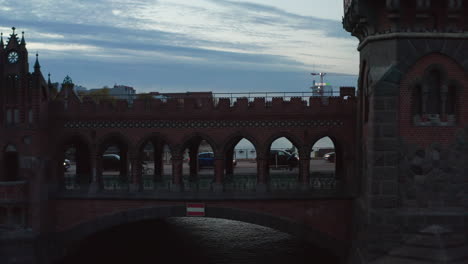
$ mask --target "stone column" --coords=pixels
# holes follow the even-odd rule
[[[139,155],[132,155],[130,158],[131,169],[130,172],[131,177],[130,190],[132,192],[138,192],[142,190],[142,173],[141,156]]]
[[[310,175],[309,170],[310,172],[310,158],[308,157],[301,157],[299,161],[299,167],[300,179],[299,179],[301,186],[302,189],[308,189],[309,187],[309,183]]]
[[[233,161],[232,163],[234,156],[233,158],[233,153],[234,149],[230,151],[227,151],[226,155],[225,164],[226,174],[228,175],[232,175],[233,173]]]
[[[179,192],[183,190],[183,182],[182,178],[183,174],[183,160],[182,156],[172,156],[172,178],[173,176],[171,190],[177,192]]]
[[[189,159],[190,157],[189,166],[190,174],[189,172],[190,178],[191,180],[199,178],[198,177],[198,145],[195,146],[193,145],[189,147]]]
[[[164,171],[163,154],[163,146],[160,144],[154,144],[154,153],[153,157],[154,165],[154,179],[155,181],[159,181],[162,180]]]
[[[256,190],[260,192],[264,192],[267,191],[267,187],[269,175],[269,166],[268,161],[265,157],[261,157],[257,156],[257,183]]]
[[[223,157],[216,157],[215,160],[215,182],[213,186],[213,191],[216,192],[222,192],[223,190],[224,169],[224,165],[225,161]]]
[[[97,153],[96,149],[93,147],[90,152],[90,156],[91,176],[91,184],[90,184],[88,192],[91,194],[96,193],[103,187],[102,182],[102,175],[101,164],[99,156]]]

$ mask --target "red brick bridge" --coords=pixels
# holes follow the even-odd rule
[[[0,186],[0,226],[8,231],[2,241],[0,262],[10,264],[12,255],[17,263],[53,262],[67,255],[78,242],[95,233],[119,225],[138,221],[186,215],[186,202],[202,202],[206,208],[206,217],[224,218],[262,225],[293,234],[310,241],[344,259],[349,248],[351,232],[352,204],[357,188],[355,151],[356,101],[354,88],[342,87],[339,96],[322,97],[302,96],[287,98],[224,98],[192,96],[190,94],[165,100],[141,96],[131,100],[102,99],[76,95],[70,78],[65,79],[58,94],[52,95],[51,83],[44,80],[37,59],[33,73],[29,73],[26,60],[15,63],[25,66],[2,64],[1,72],[9,80],[1,85],[18,87],[14,93],[2,98],[2,120],[6,125],[0,129],[0,136],[3,150],[0,154],[1,169]],[[311,170],[311,151],[315,142],[327,136],[335,143],[336,167],[334,173],[322,173]],[[285,137],[297,148],[298,166],[290,171],[271,169],[270,149],[273,141]],[[236,173],[233,162],[235,146],[243,139],[250,140],[256,151],[255,165],[250,173]],[[207,173],[199,169],[197,156],[202,143],[210,146],[214,156],[214,168]],[[117,170],[109,171],[103,159],[105,153],[113,153],[120,158]],[[149,174],[141,164],[148,158],[144,150],[151,144],[153,168]],[[8,53],[10,49],[21,51],[20,58],[27,57],[27,52],[20,42],[14,45],[10,43],[1,53]],[[70,169],[65,169],[64,162],[71,155],[75,156]],[[21,241],[23,246],[18,247],[11,241]],[[188,149],[190,162],[183,158]],[[170,160],[163,157],[165,152],[169,152]]]

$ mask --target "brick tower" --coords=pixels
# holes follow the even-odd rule
[[[438,263],[468,263],[467,233],[468,185],[468,107],[465,103],[468,99],[468,1],[459,0],[344,0],[345,13],[343,24],[346,30],[359,39],[360,65],[359,94],[359,155],[362,186],[360,199],[356,202],[355,218],[356,224],[355,237],[350,263],[424,263],[434,261]]]

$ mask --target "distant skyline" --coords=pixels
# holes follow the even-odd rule
[[[138,92],[158,91],[165,92],[207,91],[222,92],[308,91],[313,82],[309,72],[318,71],[330,73],[325,80],[335,86],[356,86],[358,69],[357,41],[342,29],[341,20],[343,5],[341,0],[328,1],[310,0],[247,0],[243,1],[221,0],[159,0],[139,1],[121,0],[117,1],[105,0],[64,1],[41,0],[12,1],[0,0],[0,31],[4,33],[4,41],[11,33],[11,27],[15,26],[18,32],[24,31],[32,67],[35,58],[33,54],[38,51],[44,77],[50,72],[53,82],[61,82],[66,75],[70,75],[75,84],[91,88],[95,88],[117,84],[128,85],[136,88]]]

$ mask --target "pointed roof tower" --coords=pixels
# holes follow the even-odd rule
[[[17,38],[17,34],[15,32],[16,28],[14,27],[12,27],[12,31],[13,31],[9,38],[8,37],[8,42],[6,47],[7,49],[14,48],[18,46],[19,46],[19,39]]]
[[[0,50],[3,50],[5,46],[4,47],[3,34],[1,31],[0,36]]]
[[[20,45],[23,46],[27,45],[26,44],[24,36],[24,31],[22,31],[22,36]]]
[[[38,58],[38,54],[36,51],[36,60],[34,66],[34,72],[40,72],[40,66]]]

